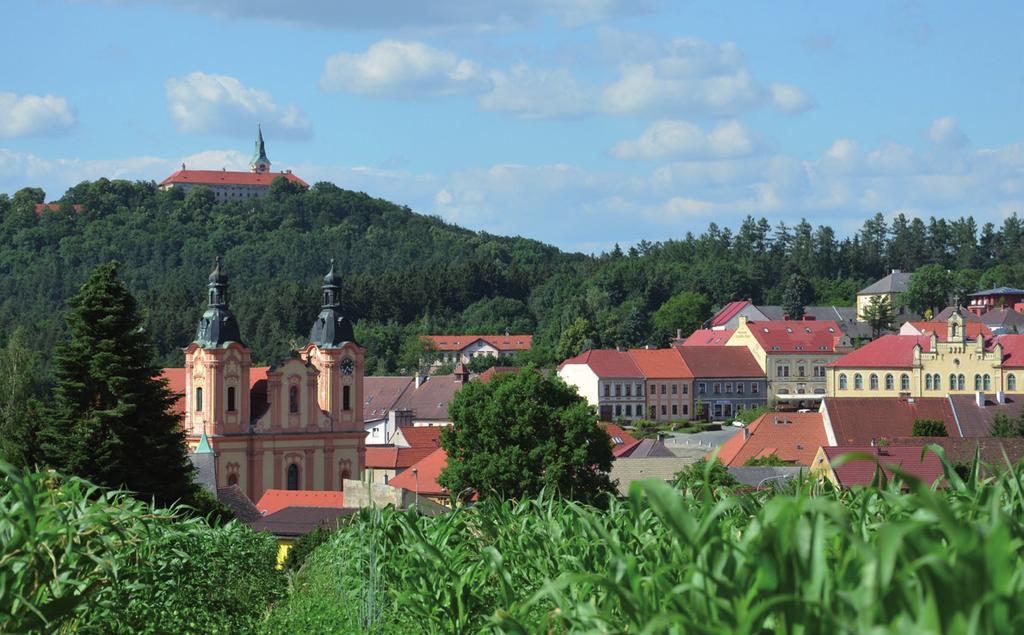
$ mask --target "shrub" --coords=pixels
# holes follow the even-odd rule
[[[319,546],[327,542],[334,530],[318,525],[310,532],[300,537],[291,547],[288,551],[284,566],[285,571],[296,571],[301,568],[308,556]]]
[[[940,420],[926,419],[917,419],[913,422],[912,435],[916,437],[946,437],[948,434],[944,423]]]
[[[746,466],[769,466],[773,467],[790,465],[773,453],[761,457],[748,459],[744,464]]]

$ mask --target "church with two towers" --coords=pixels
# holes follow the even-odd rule
[[[360,479],[365,455],[363,408],[364,349],[355,341],[352,322],[342,314],[340,306],[340,279],[332,265],[322,284],[322,309],[311,326],[309,342],[290,357],[268,367],[252,367],[250,349],[244,344],[236,318],[230,310],[228,276],[219,260],[209,276],[207,307],[198,324],[194,341],[184,349],[185,367],[163,369],[172,390],[183,395],[178,404],[190,448],[195,448],[205,439],[216,455],[216,487],[238,485],[251,500],[258,500],[267,489],[342,490],[344,479]]]

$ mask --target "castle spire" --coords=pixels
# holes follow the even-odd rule
[[[255,148],[253,157],[250,163],[250,171],[260,173],[269,171],[271,164],[266,154],[265,145],[260,124],[258,124],[258,132],[255,144]]]

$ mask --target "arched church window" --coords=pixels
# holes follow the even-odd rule
[[[892,374],[886,374],[885,379],[885,389],[890,391],[894,389],[894,378]]]
[[[854,389],[859,390],[863,389],[863,380],[861,375],[858,373],[854,375]]]
[[[959,374],[957,380],[958,391],[959,390],[965,390],[965,384],[966,386],[965,377],[963,374]]]
[[[974,391],[978,391],[982,389],[982,380],[980,374],[976,374],[974,377]]]
[[[869,386],[870,390],[878,390],[879,386],[879,381],[877,375],[872,373],[869,378]]]
[[[900,382],[900,391],[908,391],[910,388],[910,380],[909,375],[905,373],[901,375]]]
[[[227,482],[228,486],[237,485],[238,483],[238,475],[234,473],[228,475],[228,477]]]
[[[294,414],[299,412],[299,408],[298,387],[294,386],[289,388],[289,412]]]
[[[932,376],[931,374],[926,374],[925,377],[925,389],[927,390],[931,390],[933,389],[933,385]]]
[[[839,390],[846,390],[848,386],[848,383],[846,374],[839,374]]]
[[[941,376],[936,372],[933,376],[933,386],[932,386],[934,390],[941,390]]]
[[[299,466],[295,463],[290,463],[287,469],[287,490],[299,490]]]
[[[1007,389],[1012,391],[1017,389],[1016,376],[1012,373],[1007,376]]]
[[[991,377],[988,373],[983,376],[983,391],[991,391]]]
[[[957,378],[955,374],[950,374],[949,381],[949,389],[952,390],[956,390],[957,384]]]
[[[203,387],[196,387],[195,392],[195,412],[202,412],[203,408]]]
[[[351,410],[351,386],[345,385],[342,389],[342,406],[343,410],[347,411]]]
[[[236,390],[233,386],[227,388],[227,412],[234,412],[236,409]]]

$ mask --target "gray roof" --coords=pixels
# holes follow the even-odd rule
[[[798,467],[778,466],[774,467],[764,466],[744,466],[740,467],[727,467],[728,471],[741,483],[755,487],[766,485],[771,482],[784,482],[798,476],[801,471],[807,473],[807,467]],[[766,482],[767,478],[771,480]]]
[[[243,522],[247,523],[251,523],[262,519],[262,515],[253,503],[237,485],[232,485],[216,489],[217,500],[232,510],[237,518]]]
[[[804,308],[805,316],[809,316],[818,321],[831,320],[836,322],[845,335],[857,339],[871,338],[872,332],[870,326],[857,320],[857,312],[856,307],[840,307],[834,306],[808,306]],[[784,316],[784,307],[773,305],[762,305],[755,307],[770,320],[782,320]]]
[[[660,439],[643,439],[619,458],[628,458],[632,459],[649,458],[674,458],[677,456],[665,446],[664,440]]]
[[[1018,332],[1024,331],[1024,315],[1012,309],[1006,308],[1001,308],[988,311],[981,316],[980,320],[992,329],[1001,329],[1007,331],[1017,327]]]
[[[899,270],[893,270],[890,274],[863,289],[858,292],[858,295],[878,294],[889,293],[901,293],[906,292],[913,273],[909,272],[903,272]]]
[[[952,306],[948,306],[932,318],[933,321],[946,321],[957,309],[957,307]],[[964,322],[985,322],[982,318],[969,311],[961,311],[961,315],[963,318]]]
[[[1004,286],[991,289],[985,290],[970,294],[968,297],[988,296],[995,295],[1024,295],[1024,290]]]
[[[650,458],[618,459],[613,462],[610,474],[611,479],[616,482],[619,493],[624,496],[628,494],[630,485],[635,481],[654,479],[666,482],[674,482],[675,474],[699,460],[699,455],[689,457],[662,457]]]

